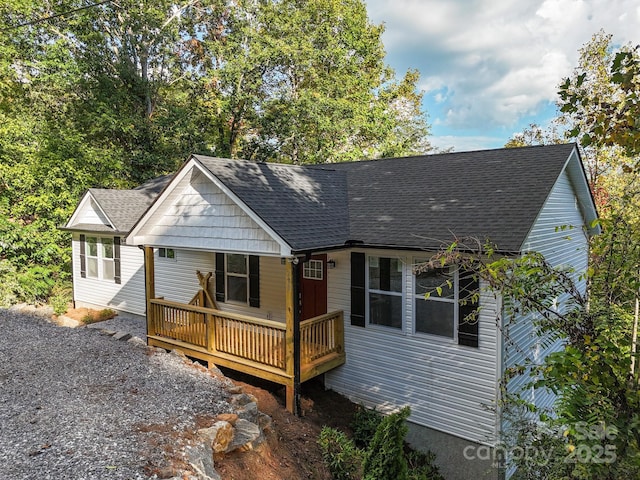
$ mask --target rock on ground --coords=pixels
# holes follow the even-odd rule
[[[229,405],[228,381],[187,364],[182,358],[145,347],[141,342],[118,341],[96,329],[84,328],[71,329],[59,327],[40,318],[14,311],[0,310],[0,470],[2,478],[21,479],[133,479],[154,478],[178,457],[183,456],[185,467],[189,464],[180,442],[184,435],[197,429],[205,418],[212,425],[218,414],[233,413],[239,408]]]

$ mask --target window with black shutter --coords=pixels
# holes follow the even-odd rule
[[[216,300],[222,302],[227,302],[247,304],[252,307],[260,308],[260,297],[259,256],[239,254],[228,254],[216,253]]]
[[[477,276],[470,271],[461,270],[458,274],[458,289],[459,293],[458,310],[458,344],[473,347],[478,347],[479,333],[478,308],[479,304],[479,282]]]
[[[113,252],[114,274],[114,280],[116,284],[121,284],[121,242],[120,237],[113,237]]]
[[[86,247],[85,243],[86,241],[86,237],[84,234],[80,234],[79,238],[80,244],[80,268],[81,276],[82,278],[86,278]]]
[[[351,254],[351,325],[361,327],[365,327],[365,315],[366,301],[365,288],[366,272],[365,253],[353,252]]]
[[[458,344],[473,347],[478,347],[478,308],[479,286],[478,280],[471,271],[459,270],[453,267],[445,267],[419,271],[414,276],[414,304],[415,320],[414,324],[415,332],[456,339]]]

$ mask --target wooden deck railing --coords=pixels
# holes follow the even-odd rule
[[[207,348],[208,330],[208,326],[207,318],[210,314],[209,309],[204,308],[196,305],[187,305],[160,299],[155,299],[151,301],[152,311],[150,317],[150,325],[152,334],[170,338],[192,344],[201,347]]]
[[[343,311],[337,311],[309,319],[301,322],[300,327],[301,349],[301,360],[303,364],[312,362],[322,357],[335,353],[342,353],[344,348],[343,343]]]
[[[190,304],[184,304],[156,298],[150,300],[148,319],[148,334],[151,344],[168,348],[178,348],[187,354],[287,385],[293,380],[293,364],[287,357],[287,331],[284,323],[250,317]],[[300,322],[300,360],[303,382],[344,363],[344,347],[343,314],[341,310]],[[196,298],[194,303],[200,303]]]
[[[182,304],[161,299],[152,299],[151,303],[152,307],[152,326],[154,334],[205,348],[209,351],[225,353],[284,370],[285,366],[285,339],[286,327],[282,323],[238,315],[193,305]]]
[[[219,312],[220,313],[213,316],[215,327],[215,350],[257,362],[284,370],[286,365],[285,350],[285,344],[286,328],[284,324],[277,322],[246,317]]]

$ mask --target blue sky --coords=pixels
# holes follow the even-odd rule
[[[386,28],[383,39],[387,53],[387,62],[400,76],[409,68],[419,69],[421,76],[420,88],[425,92],[424,103],[432,129],[432,145],[442,148],[453,147],[455,151],[501,147],[515,133],[534,123],[544,126],[556,115],[555,103],[558,85],[577,65],[579,49],[600,29],[612,35],[616,44],[640,44],[640,0],[365,0],[371,22],[384,23]]]

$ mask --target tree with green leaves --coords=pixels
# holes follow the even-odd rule
[[[521,393],[503,388],[500,409],[508,427],[502,434],[507,453],[517,447],[530,454],[509,459],[517,469],[512,479],[577,479],[612,480],[620,478],[637,478],[640,474],[640,374],[631,370],[634,355],[629,339],[630,314],[619,307],[598,301],[582,291],[577,284],[582,280],[574,271],[550,265],[540,253],[530,252],[516,257],[500,255],[490,243],[481,243],[476,239],[460,239],[430,257],[427,266],[455,265],[482,281],[488,292],[503,299],[503,315],[505,319],[526,318],[534,322],[536,334],[543,345],[550,345],[561,340],[565,349],[551,353],[541,361],[528,354],[523,362],[508,369],[501,383],[505,386],[515,377],[524,375],[527,379]],[[552,412],[541,408],[528,400],[530,391],[550,390],[557,395]],[[508,323],[499,324],[503,343],[510,349],[522,349],[518,338],[510,337]]]
[[[428,129],[421,107],[421,93],[417,92],[418,73],[409,70],[402,80],[397,80],[393,71],[385,65],[381,36],[384,29],[369,22],[363,2],[359,0],[313,1],[286,0],[278,2],[257,2],[230,9],[224,26],[230,29],[222,34],[223,42],[215,35],[202,38],[203,55],[210,59],[203,82],[211,87],[207,91],[208,102],[215,106],[219,136],[217,149],[225,156],[296,163],[321,163],[403,155],[429,151]]]
[[[638,183],[638,164],[640,129],[638,109],[640,48],[631,46],[614,47],[611,36],[599,31],[581,50],[579,64],[571,75],[560,85],[560,116],[555,123],[566,130],[566,139],[579,141],[586,163],[589,180],[601,217],[602,234],[593,239],[590,246],[591,266],[588,275],[590,295],[587,299],[575,294],[571,282],[540,258],[533,268],[521,269],[518,265],[509,267],[510,281],[495,286],[518,299],[518,305],[540,316],[542,331],[555,332],[567,343],[564,350],[550,355],[542,366],[532,369],[532,379],[527,388],[549,388],[557,394],[554,416],[541,416],[543,429],[520,424],[518,440],[524,445],[537,448],[548,448],[555,453],[547,465],[520,463],[516,478],[564,478],[597,479],[636,478],[640,473],[640,375],[638,371],[637,337],[640,288],[640,189]],[[571,292],[571,309],[554,312],[545,303],[563,292]],[[531,137],[535,140],[545,136],[541,134]]]
[[[640,46],[625,45],[613,52],[611,45],[611,36],[601,31],[593,37],[592,41],[581,51],[581,65],[572,77],[567,78],[560,87],[560,111],[576,119],[569,136],[577,137],[583,147],[593,146],[607,146],[621,148],[628,157],[636,157],[640,151],[640,105],[638,101],[638,93],[640,89]]]
[[[9,0],[0,5],[0,239],[0,260],[8,270],[24,274],[42,266],[48,279],[68,279],[70,251],[67,235],[56,229],[66,221],[84,191],[89,187],[130,188],[156,176],[175,171],[190,153],[293,163],[320,163],[428,152],[428,127],[421,105],[417,74],[411,70],[399,80],[385,63],[381,37],[383,27],[370,23],[363,0],[251,0],[240,2],[213,0],[187,0],[182,3],[159,0],[99,2],[92,6],[78,0],[33,2],[29,0]],[[34,301],[20,293],[21,287],[12,287],[10,298]],[[49,295],[45,287],[39,301]]]

